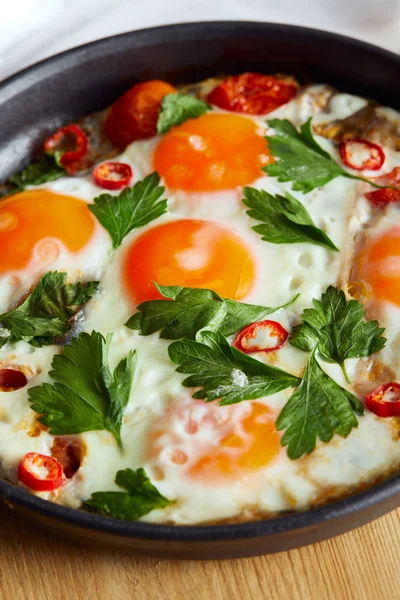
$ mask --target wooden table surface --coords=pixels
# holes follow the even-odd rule
[[[400,509],[360,529],[313,546],[274,555],[243,560],[194,562],[141,559],[116,551],[104,551],[77,545],[35,530],[11,511],[0,509],[0,600],[126,600],[218,600],[222,599],[237,600],[400,600],[400,546],[399,523]]]

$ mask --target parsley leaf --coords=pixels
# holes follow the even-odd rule
[[[115,484],[127,491],[121,492],[116,491],[110,492],[95,492],[89,500],[85,503],[84,507],[90,510],[95,510],[104,515],[124,520],[136,520],[155,509],[162,509],[174,503],[160,494],[156,487],[152,485],[143,468],[140,468],[135,471],[131,469],[119,470],[116,475]]]
[[[184,340],[171,343],[168,349],[171,360],[179,365],[176,372],[190,374],[181,384],[187,387],[202,387],[191,397],[208,401],[220,399],[220,406],[256,399],[276,393],[287,388],[297,386],[300,380],[295,376],[254,359],[230,346],[221,334],[210,331],[204,331],[198,336],[201,341]]]
[[[86,303],[98,289],[99,283],[95,281],[84,283],[66,283],[67,274],[58,272],[48,272],[41,279],[22,304],[9,312],[0,315],[0,324],[4,331],[0,331],[0,346],[7,342],[13,343],[20,340],[24,340],[37,347],[56,343],[55,338],[65,335],[69,331],[71,326],[69,320],[75,314],[78,307]]]
[[[252,228],[262,236],[263,240],[274,244],[291,243],[310,243],[334,250],[338,250],[330,238],[320,229],[315,226],[307,210],[298,200],[288,193],[284,196],[273,196],[265,191],[261,191],[248,187],[244,191],[243,203],[251,209],[246,213],[252,218],[259,220],[263,223]]]
[[[213,291],[201,289],[182,288],[174,300],[153,300],[142,303],[138,307],[139,312],[133,315],[126,324],[130,329],[138,329],[141,335],[149,335],[159,330],[161,338],[174,340],[184,338],[194,339],[197,332],[206,327],[214,329],[218,328],[224,319],[227,311],[226,303]]]
[[[176,126],[191,118],[196,118],[206,113],[207,111],[213,109],[210,105],[192,95],[179,92],[177,93],[167,94],[163,99],[161,105],[161,110],[158,118],[157,127],[158,134],[165,134],[172,126]]]
[[[120,245],[124,237],[132,230],[143,226],[167,212],[167,199],[161,199],[164,192],[164,187],[160,186],[160,177],[156,171],[131,187],[125,188],[117,197],[110,194],[102,194],[94,199],[94,204],[89,205],[89,208],[101,224],[110,234],[115,249]]]
[[[322,296],[320,300],[313,300],[314,308],[305,309],[302,315],[303,323],[293,328],[290,340],[291,345],[305,351],[311,351],[317,349],[321,357],[325,360],[338,363],[341,367],[347,382],[349,381],[345,368],[344,361],[349,358],[366,357],[382,349],[387,341],[382,335],[384,329],[379,327],[378,321],[364,321],[365,311],[361,303],[354,299],[347,301],[344,292],[330,286]]]
[[[261,320],[265,317],[282,309],[286,308],[295,302],[300,295],[298,294],[286,303],[275,307],[268,307],[243,303],[229,299],[224,299],[227,306],[227,313],[220,328],[220,332],[226,337],[238,331],[248,324]]]
[[[223,298],[211,290],[192,288],[183,288],[175,286],[162,286],[155,284],[160,293],[169,300],[153,300],[144,302],[137,307],[139,311],[132,316],[125,325],[131,329],[139,330],[140,335],[149,335],[159,330],[161,338],[174,340],[182,338],[195,339],[198,332],[205,328],[213,330],[218,330],[226,337],[247,325],[291,304],[298,296],[288,303],[281,306],[271,308],[247,304]]]
[[[55,382],[54,384],[45,383],[29,389],[28,394],[32,409],[40,414],[39,421],[48,427],[51,434],[56,435],[74,434],[89,431],[106,429],[112,433],[121,447],[120,432],[124,411],[129,399],[136,366],[136,352],[130,352],[126,358],[122,359],[112,374],[108,362],[108,352],[112,334],[105,339],[99,332],[89,334],[84,332],[65,346],[63,354],[54,356],[52,363],[52,369],[49,374]]]
[[[322,149],[313,137],[310,119],[302,125],[299,131],[287,120],[274,119],[267,121],[268,125],[275,130],[276,136],[266,136],[267,143],[273,156],[280,160],[262,168],[269,175],[275,177],[281,182],[293,182],[292,189],[305,193],[322,186],[339,176],[341,176],[366,182],[375,187],[383,187],[368,179],[351,174],[338,165],[331,155]]]
[[[10,177],[8,181],[12,186],[5,195],[8,195],[16,193],[24,189],[29,185],[38,185],[55,180],[67,174],[64,168],[57,165],[52,157],[43,154],[38,160],[30,164],[26,168]]]
[[[286,404],[280,414],[276,423],[278,430],[286,430],[281,440],[281,444],[288,447],[287,452],[290,459],[294,460],[299,458],[305,453],[309,454],[314,450],[317,437],[324,442],[329,442],[335,433],[343,437],[347,437],[351,430],[359,425],[355,413],[362,416],[363,412],[362,405],[354,395],[341,387],[322,370],[317,361],[313,351],[299,387]]]

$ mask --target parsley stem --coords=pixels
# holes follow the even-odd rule
[[[394,186],[386,185],[381,185],[374,182],[369,179],[359,176],[353,175],[349,173],[346,171],[344,171],[346,177],[364,182],[374,187],[381,189],[390,189],[397,190],[397,192],[399,188]]]
[[[111,432],[115,439],[120,450],[123,450],[122,440],[121,438],[120,431],[119,427],[115,426],[115,424],[111,419],[107,419],[106,423],[107,425],[107,429]]]
[[[346,381],[350,386],[351,382],[347,373],[344,362],[340,363],[339,363]]]

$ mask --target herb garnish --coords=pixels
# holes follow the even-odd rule
[[[98,289],[99,283],[95,281],[84,283],[66,283],[67,274],[59,272],[48,272],[40,280],[34,289],[21,305],[6,313],[0,315],[0,347],[7,342],[12,343],[23,340],[37,347],[56,343],[55,338],[65,335],[69,331],[71,326],[70,319],[76,312],[78,308],[89,300]]]
[[[161,105],[161,110],[158,118],[157,127],[158,134],[165,134],[172,126],[176,126],[191,118],[197,118],[213,108],[210,105],[192,95],[179,92],[178,93],[168,94],[163,98]]]
[[[265,166],[263,170],[271,176],[276,177],[281,182],[293,182],[292,189],[305,193],[322,186],[339,176],[362,181],[378,188],[384,187],[368,179],[350,173],[337,164],[330,154],[321,148],[311,133],[311,118],[301,126],[298,132],[289,120],[274,119],[267,121],[268,126],[275,130],[276,136],[266,136],[269,148],[273,156],[280,159],[276,162]]]
[[[310,454],[315,448],[317,436],[324,442],[329,442],[335,433],[343,437],[347,437],[351,430],[359,425],[355,414],[363,415],[363,406],[353,394],[341,387],[322,370],[317,361],[314,351],[311,355],[300,385],[283,408],[277,420],[277,429],[286,430],[281,440],[282,446],[288,446],[287,451],[289,458],[293,460],[300,458],[304,453]]]
[[[246,214],[262,223],[253,227],[254,231],[260,234],[263,240],[274,244],[293,243],[310,243],[337,251],[338,249],[325,232],[315,226],[306,208],[295,198],[287,192],[285,197],[280,195],[274,196],[265,191],[247,187],[244,190],[243,203],[251,209]]]
[[[132,187],[125,188],[117,197],[106,193],[94,198],[94,204],[87,205],[101,224],[110,234],[114,249],[118,247],[126,235],[132,230],[143,226],[167,212],[167,199],[161,199],[164,192],[164,187],[160,186],[160,178],[157,172],[153,172],[144,179],[138,182]]]
[[[222,298],[217,294],[210,290],[194,288],[185,288],[173,286],[163,286],[154,284],[162,295],[170,300],[152,300],[144,302],[137,307],[140,312],[134,314],[125,325],[131,329],[139,330],[140,335],[149,335],[160,330],[160,338],[175,340],[182,338],[195,339],[197,333],[202,329],[217,330],[224,336],[228,336],[249,324],[290,305],[296,300],[297,296],[287,303],[277,307],[266,307],[248,304]]]
[[[39,414],[38,421],[48,427],[52,435],[65,435],[105,429],[113,434],[119,446],[121,446],[120,432],[124,411],[129,399],[136,366],[136,353],[132,351],[120,361],[112,374],[108,361],[108,353],[112,335],[108,335],[106,339],[98,332],[87,333],[83,332],[64,347],[64,354],[54,356],[49,376],[54,380],[54,384],[45,383],[40,386],[33,387],[28,390],[29,399],[32,409]]]
[[[179,365],[177,372],[191,375],[183,380],[182,385],[186,387],[202,387],[191,396],[196,399],[204,399],[208,402],[216,399],[220,399],[219,405],[222,406],[259,398],[273,394],[288,388],[297,386],[300,381],[296,376],[256,360],[230,346],[222,334],[210,331],[203,331],[197,335],[198,341],[188,340],[177,341],[170,344],[168,351],[171,360]]]
[[[384,329],[379,327],[377,320],[364,322],[365,311],[361,303],[354,299],[347,301],[344,292],[330,286],[319,300],[313,300],[314,308],[306,308],[302,315],[303,323],[293,328],[290,340],[291,345],[304,351],[312,352],[316,349],[323,360],[339,363],[348,384],[349,379],[345,369],[345,360],[349,358],[367,357],[385,347],[386,339],[382,336]]]
[[[145,335],[161,329],[161,337],[176,339],[180,337],[193,338],[174,342],[168,348],[170,359],[179,365],[176,371],[190,375],[181,382],[184,387],[200,388],[193,394],[193,398],[209,401],[219,399],[221,406],[264,397],[291,387],[298,387],[279,415],[277,422],[278,429],[286,431],[282,439],[282,445],[288,446],[288,456],[293,460],[314,449],[318,438],[327,443],[335,433],[345,438],[358,424],[356,415],[363,415],[362,405],[354,394],[343,388],[324,372],[317,360],[316,353],[324,360],[339,363],[348,381],[344,365],[345,359],[367,356],[381,349],[384,345],[383,331],[376,321],[364,322],[365,312],[361,304],[355,300],[347,301],[344,292],[330,286],[320,300],[313,300],[314,307],[303,311],[303,323],[294,328],[290,340],[293,346],[311,353],[302,380],[291,374],[255,359],[230,346],[225,337],[240,328],[237,324],[258,319],[257,312],[261,308],[222,299],[211,290],[194,290],[187,288],[157,286],[164,297],[176,300],[150,301],[138,307],[143,311],[131,317],[131,324]],[[234,307],[229,319],[229,309],[223,307],[224,301]]]
[[[341,367],[348,384],[350,382],[343,362],[348,358],[355,358],[368,356],[384,347],[386,340],[382,336],[383,330],[376,321],[364,321],[365,311],[361,303],[354,299],[347,301],[344,292],[330,286],[319,300],[313,300],[314,308],[308,308],[303,311],[303,323],[293,328],[290,343],[296,348],[311,353],[301,384],[282,410],[277,421],[277,428],[286,430],[281,443],[288,446],[288,455],[292,460],[314,450],[317,436],[324,442],[328,442],[335,432],[345,438],[358,423],[354,413],[363,415],[363,406],[354,395],[340,386],[324,372],[317,362],[316,353],[324,360],[338,363]]]
[[[136,520],[155,509],[162,509],[175,503],[160,494],[156,487],[152,485],[143,468],[140,468],[135,471],[131,469],[119,470],[116,475],[115,484],[127,491],[97,492],[93,493],[90,499],[85,503],[84,508],[91,510],[95,510],[103,515],[125,520]]]
[[[64,168],[56,164],[54,158],[43,154],[39,159],[29,165],[21,171],[12,175],[7,182],[10,186],[2,197],[14,194],[23,190],[30,185],[36,186],[51,181],[58,179],[67,174]]]

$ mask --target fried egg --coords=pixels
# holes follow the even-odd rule
[[[0,311],[5,313],[13,302],[17,302],[40,278],[46,271],[57,270],[66,272],[71,281],[95,279],[100,277],[107,260],[111,247],[110,241],[89,210],[84,196],[71,195],[67,192],[71,182],[66,180],[55,183],[47,188],[36,188],[18,193],[2,201],[0,205],[0,245],[2,252],[0,267]],[[81,187],[77,181],[75,185],[78,192]]]
[[[122,427],[123,453],[108,431],[93,431],[69,437],[82,445],[81,468],[55,492],[36,492],[42,497],[77,509],[96,491],[116,491],[115,474],[119,469],[143,467],[159,491],[176,503],[142,517],[146,521],[191,524],[229,519],[244,520],[290,510],[303,510],[353,490],[392,471],[400,462],[400,447],[393,422],[367,413],[347,438],[335,436],[328,445],[319,441],[313,453],[291,462],[281,444],[282,433],[276,429],[276,419],[293,391],[287,390],[256,400],[225,406],[193,399],[168,355],[169,342],[154,334],[144,337],[124,326],[141,302],[162,297],[154,284],[212,289],[224,298],[273,307],[298,297],[291,305],[270,315],[288,331],[301,320],[302,311],[330,285],[352,286],[346,264],[357,255],[358,274],[371,294],[367,307],[386,329],[388,344],[379,359],[399,377],[400,335],[397,331],[400,311],[399,281],[400,213],[393,205],[376,224],[363,195],[363,184],[341,177],[306,194],[293,191],[290,183],[281,183],[265,174],[261,167],[273,161],[264,139],[267,128],[265,117],[240,115],[218,109],[170,129],[165,135],[131,143],[116,159],[131,166],[134,174],[132,185],[156,169],[160,174],[168,203],[168,213],[127,235],[118,249],[112,252],[111,239],[86,206],[101,193],[90,176],[60,179],[10,197],[0,203],[0,244],[5,253],[0,268],[0,304],[4,313],[47,270],[66,271],[71,281],[99,279],[102,291],[86,304],[82,330],[114,334],[110,346],[111,369],[131,350],[137,350],[137,369]],[[55,439],[38,422],[27,401],[27,388],[50,381],[51,358],[61,349],[53,346],[35,349],[20,341],[13,349],[0,349],[0,363],[30,368],[27,387],[11,392],[0,392],[0,472],[6,478],[16,482],[18,464],[26,452],[50,453]],[[244,185],[283,196],[288,190],[309,212],[315,224],[329,236],[340,252],[309,244],[272,244],[262,240],[242,201]],[[363,108],[367,101],[347,94],[333,94],[329,86],[313,86],[271,114],[267,118],[288,118],[297,126],[312,116],[318,124],[344,119]],[[258,360],[302,376],[308,355],[286,343],[278,352],[252,354]],[[322,362],[324,370],[343,387],[348,387],[339,366]],[[364,361],[349,360],[348,375],[357,377]],[[317,136],[318,142],[335,157],[336,151],[331,140]],[[389,151],[388,165],[400,163],[400,158]],[[368,239],[359,244],[357,235],[368,230]]]
[[[367,234],[361,247],[358,262],[358,271],[360,279],[365,283],[367,299],[366,304],[370,312],[385,329],[386,345],[381,352],[381,358],[384,365],[392,371],[391,381],[400,380],[400,335],[398,329],[398,325],[400,321],[400,213],[399,208],[394,205],[389,205],[377,223],[373,223],[367,230]]]

